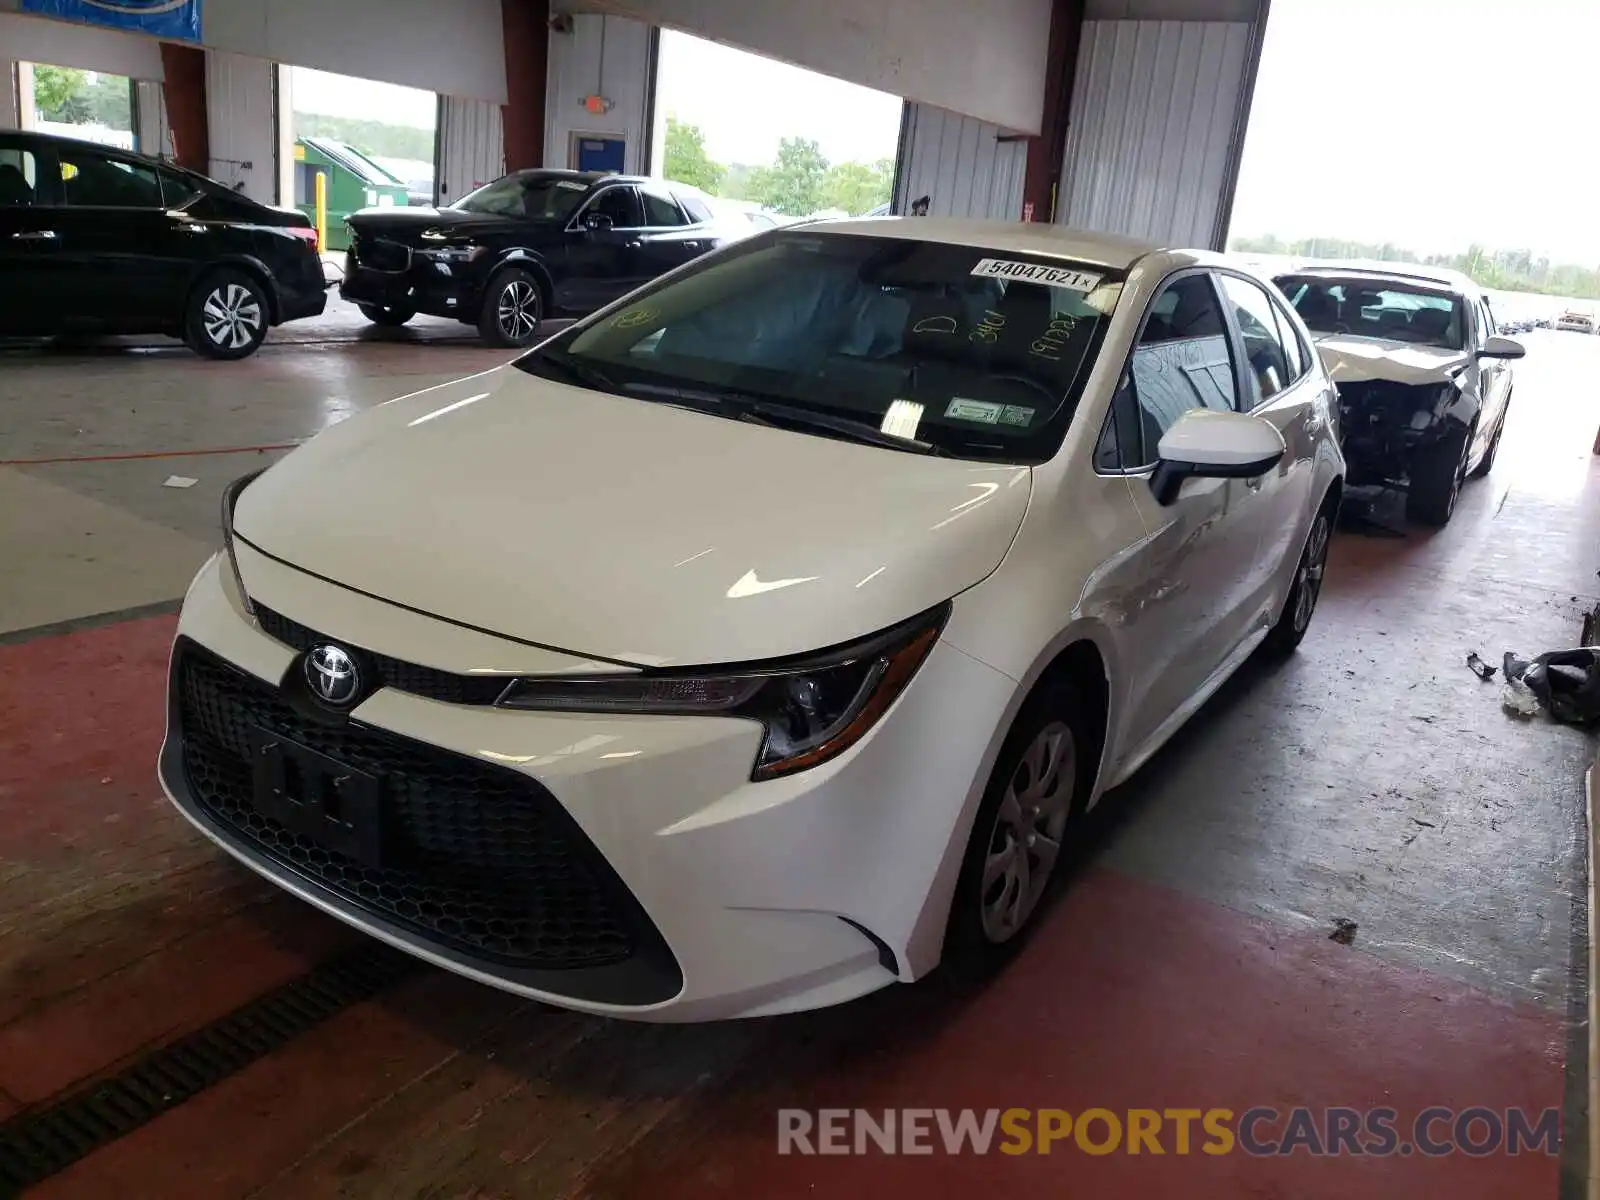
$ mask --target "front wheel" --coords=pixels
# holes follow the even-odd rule
[[[1286,657],[1294,652],[1303,641],[1320,596],[1330,544],[1334,513],[1331,505],[1325,504],[1314,518],[1297,565],[1293,583],[1280,616],[1263,643],[1263,649],[1270,655]]]
[[[1069,828],[1083,809],[1095,777],[1096,763],[1090,725],[1078,696],[1066,687],[1055,686],[1044,689],[1025,703],[1003,745],[973,824],[947,923],[944,962],[959,975],[971,979],[991,975],[1013,956],[1025,938],[1055,873]]]
[[[511,348],[525,347],[534,340],[542,315],[543,302],[537,280],[528,272],[519,268],[511,268],[494,277],[485,293],[478,323],[480,334],[489,345]]]
[[[268,324],[268,304],[264,291],[255,278],[241,271],[226,269],[216,271],[204,278],[191,296],[185,316],[184,340],[197,354],[219,360],[238,360],[253,354],[264,339]]]
[[[1407,516],[1417,523],[1438,528],[1447,525],[1453,515],[1465,477],[1472,434],[1468,429],[1449,434],[1432,445],[1417,450],[1412,460],[1407,497]]]
[[[416,315],[413,310],[367,304],[358,304],[359,311],[369,321],[382,327],[401,327]]]

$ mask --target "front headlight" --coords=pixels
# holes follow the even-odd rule
[[[221,523],[224,547],[231,572],[246,611],[251,616],[255,616],[253,604],[243,584],[238,565],[234,542],[233,519],[238,497],[247,486],[263,473],[266,467],[236,479],[225,488],[221,504]]]
[[[950,609],[947,604],[875,636],[831,651],[802,658],[700,671],[649,671],[617,678],[532,678],[515,681],[498,702],[505,707],[551,711],[733,716],[760,721],[766,732],[751,778],[761,781],[807,769],[832,759],[860,740],[877,722],[908,683],[935,643]]]

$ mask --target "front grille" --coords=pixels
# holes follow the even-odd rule
[[[599,967],[627,961],[643,941],[649,951],[660,937],[614,872],[548,790],[526,776],[355,722],[333,723],[300,713],[276,689],[184,641],[174,668],[174,711],[181,734],[183,765],[192,799],[250,852],[290,868],[355,906],[417,933],[425,940],[471,958],[526,969],[562,970]],[[255,810],[249,753],[252,728],[301,744],[379,778],[385,847],[381,867],[368,866],[322,846]]]
[[[512,680],[507,676],[480,676],[455,674],[351,646],[361,650],[377,675],[378,685],[449,703],[485,706],[494,704]],[[343,645],[352,645],[339,639],[327,637],[262,605],[254,603],[257,619],[264,633],[302,653],[318,642],[333,642]]]
[[[356,237],[351,240],[348,251],[353,262],[360,266],[377,271],[396,273],[407,271],[411,264],[411,248],[389,239]]]

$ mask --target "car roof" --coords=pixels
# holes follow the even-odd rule
[[[1274,273],[1274,277],[1314,275],[1329,278],[1343,277],[1392,280],[1410,285],[1419,284],[1430,285],[1436,290],[1447,290],[1464,294],[1476,293],[1478,285],[1466,274],[1452,269],[1421,264],[1350,260],[1303,264],[1293,269]]]
[[[811,221],[785,228],[827,231],[840,234],[881,236],[932,242],[940,242],[997,251],[1053,256],[1124,271],[1140,259],[1162,249],[1155,244],[1134,239],[1042,223],[930,217],[873,217]],[[1198,260],[1199,252],[1190,252]]]

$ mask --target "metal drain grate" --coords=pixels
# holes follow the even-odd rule
[[[24,1113],[0,1126],[0,1196],[13,1197],[220,1082],[345,1009],[392,986],[420,967],[418,960],[381,944],[350,951],[176,1042],[154,1050],[115,1075],[72,1093],[45,1109]]]

